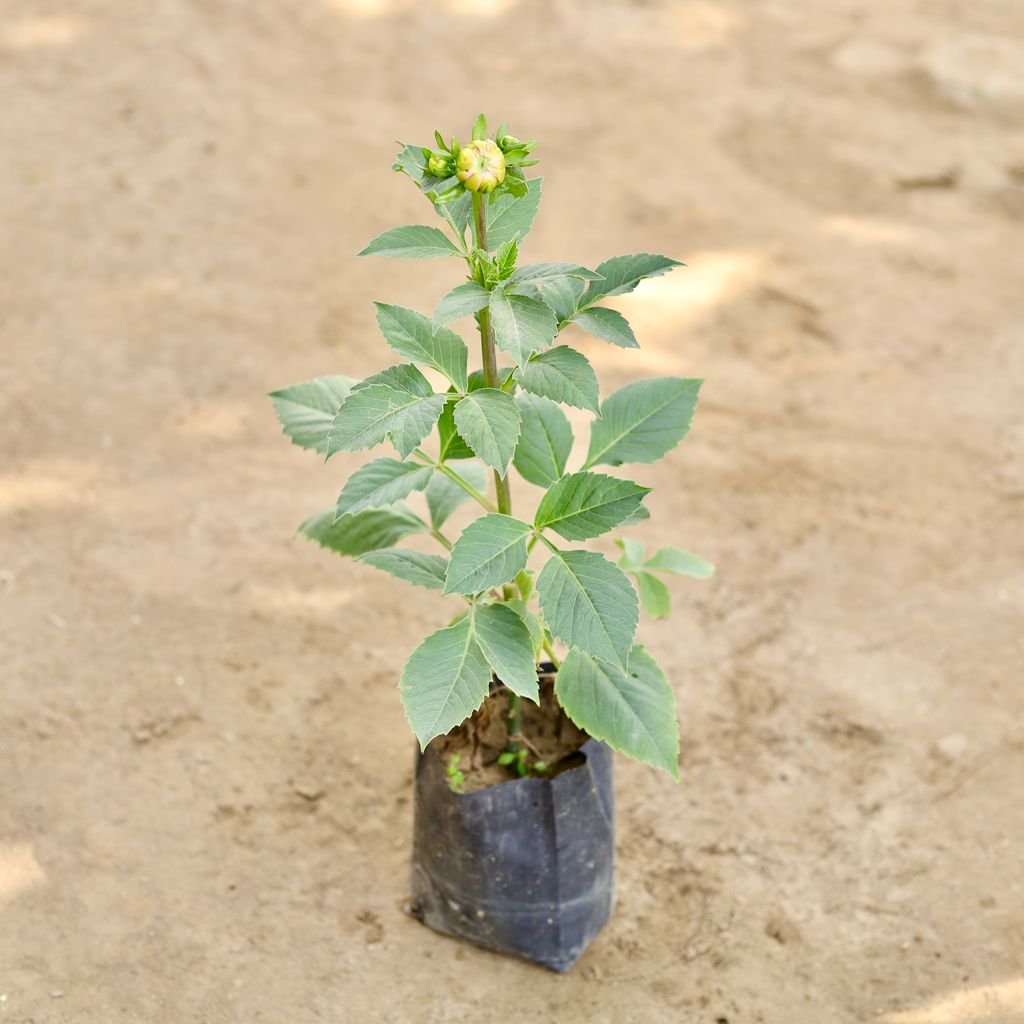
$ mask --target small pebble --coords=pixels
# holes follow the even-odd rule
[[[50,993],[51,998],[58,999],[62,998],[64,994],[62,990],[56,989],[58,990],[52,990]]]

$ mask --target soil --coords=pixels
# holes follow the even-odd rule
[[[1004,1023],[1024,1020],[1024,533],[1024,117],[1024,8],[1013,0],[436,0],[310,0],[306,2],[7,0],[0,15],[2,257],[0,291],[0,1022],[7,1024],[431,1022],[485,1019],[598,1024]],[[297,522],[331,503],[360,455],[322,461],[282,438],[263,392],[327,372],[367,375],[387,363],[370,298],[429,310],[458,277],[454,263],[352,258],[381,229],[433,216],[405,179],[388,171],[398,140],[428,140],[435,125],[465,135],[480,108],[541,144],[545,201],[524,255],[594,264],[617,252],[664,251],[688,266],[616,300],[643,346],[629,352],[577,335],[608,391],[640,376],[673,373],[707,378],[692,434],[668,460],[627,473],[649,487],[652,518],[630,532],[650,545],[679,543],[718,563],[711,582],[673,579],[674,617],[641,625],[641,638],[673,681],[683,730],[682,783],[622,759],[617,766],[619,853],[617,914],[573,971],[563,978],[434,935],[406,915],[413,747],[395,687],[408,651],[454,614],[448,602],[293,538]],[[514,508],[529,515],[537,491],[517,485]],[[572,416],[582,447],[588,416]]]
[[[582,763],[583,758],[574,754],[589,738],[569,720],[554,697],[554,674],[542,671],[539,675],[539,703],[523,700],[519,704],[520,729],[509,741],[509,692],[502,686],[495,687],[480,709],[464,723],[433,743],[449,771],[456,770],[463,775],[458,785],[458,792],[469,793],[521,777],[514,765],[501,765],[498,759],[508,751],[525,754],[524,765],[532,777],[551,777]]]

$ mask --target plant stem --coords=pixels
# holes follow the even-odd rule
[[[430,535],[440,543],[446,550],[451,551],[454,545],[443,535],[439,529],[435,528],[430,531]]]
[[[497,511],[497,507],[484,495],[479,492],[467,481],[440,460],[435,460],[427,453],[418,448],[412,453],[423,462],[432,466],[446,475],[479,503],[489,511],[493,512]]]
[[[560,660],[556,655],[550,642],[544,639],[543,647],[555,669],[558,670],[561,664]]]
[[[483,374],[486,386],[490,388],[500,389],[495,343],[489,308],[485,307],[479,314]],[[476,246],[482,250],[488,251],[485,199],[480,193],[473,193],[473,209]],[[494,476],[498,511],[507,515],[511,514],[511,497],[508,479],[501,477],[498,471],[494,469]]]

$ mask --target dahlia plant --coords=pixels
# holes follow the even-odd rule
[[[412,583],[460,599],[459,614],[420,643],[405,663],[399,687],[407,718],[422,748],[472,716],[498,682],[509,690],[509,745],[522,771],[524,756],[516,741],[521,701],[538,699],[538,662],[545,657],[557,668],[554,693],[562,709],[579,728],[617,750],[678,776],[678,731],[672,687],[651,655],[635,641],[640,607],[656,619],[669,613],[670,599],[663,573],[707,578],[714,567],[694,555],[671,546],[646,557],[642,543],[620,536],[617,564],[596,551],[573,546],[646,519],[647,486],[595,469],[656,461],[675,447],[688,431],[702,381],[671,376],[633,381],[602,399],[591,362],[562,333],[570,324],[623,349],[639,347],[623,315],[600,302],[682,265],[666,256],[643,254],[611,257],[592,270],[572,262],[520,264],[519,251],[538,211],[542,179],[525,177],[536,143],[517,140],[504,125],[491,137],[481,114],[466,146],[435,133],[436,148],[403,145],[395,164],[425,196],[448,230],[418,224],[390,229],[375,237],[358,255],[461,261],[467,276],[441,299],[430,316],[397,305],[376,302],[380,333],[401,361],[361,381],[334,375],[308,381],[270,394],[285,431],[296,444],[325,454],[370,449],[389,440],[398,457],[378,457],[351,474],[334,506],[302,523],[299,532],[322,546]],[[562,404],[593,413],[587,453],[577,470],[568,469],[575,438]],[[511,470],[545,491],[531,516],[514,515],[510,482]],[[470,372],[468,345],[449,325],[472,316],[480,337],[481,367]],[[449,517],[464,502],[476,502],[482,513],[454,539],[444,532]],[[432,554],[398,543],[413,534],[429,535],[441,550]],[[419,514],[405,503],[417,491],[426,500]],[[531,555],[547,556],[538,571]]]

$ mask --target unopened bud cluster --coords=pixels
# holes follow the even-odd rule
[[[449,200],[457,188],[461,193],[460,185],[472,193],[489,194],[506,182],[507,177],[516,179],[507,185],[517,196],[524,185],[522,173],[517,169],[538,163],[528,157],[538,143],[532,141],[522,141],[507,132],[507,126],[502,126],[493,139],[486,136],[486,125],[481,114],[474,131],[474,139],[463,147],[455,138],[446,143],[438,132],[434,134],[438,145],[437,150],[423,149],[427,174],[434,179],[446,180],[455,177],[459,183],[443,192],[442,201]],[[507,174],[510,168],[517,168],[511,175]]]

